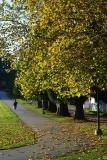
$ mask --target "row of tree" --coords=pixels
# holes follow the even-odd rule
[[[23,9],[24,16],[20,22],[22,23],[24,19],[26,23],[26,30],[21,30],[26,34],[22,34],[19,39],[20,47],[15,51],[15,55],[17,54],[18,59],[15,63],[17,71],[17,76],[15,84],[19,88],[22,95],[27,99],[38,99],[39,105],[42,98],[42,102],[47,100],[55,104],[60,104],[59,111],[65,108],[66,102],[72,99],[76,101],[76,111],[75,118],[80,119],[84,119],[84,117],[82,105],[87,96],[88,96],[94,91],[91,89],[106,89],[107,87],[107,45],[107,4],[106,0],[88,0],[90,1],[84,0],[53,0],[35,1],[29,0],[25,3],[23,0],[19,2],[18,0],[14,2],[17,7],[17,2]],[[62,114],[63,113],[67,112],[66,108]],[[23,28],[23,25],[20,26]]]

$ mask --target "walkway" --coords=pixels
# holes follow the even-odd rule
[[[77,137],[78,136],[72,133],[68,135],[68,133],[64,133],[64,130],[63,125],[57,123],[53,121],[43,117],[24,108],[20,105],[18,104],[17,110],[13,110],[13,101],[9,99],[5,92],[0,91],[0,96],[8,106],[14,112],[18,115],[21,120],[35,131],[39,131],[40,135],[40,136],[36,144],[19,148],[4,150],[0,150],[0,160],[28,160],[29,157],[35,157],[35,159],[33,160],[41,160],[45,154],[48,154],[50,156],[55,156],[61,154],[71,153],[89,145],[89,142],[82,136],[80,136],[80,140],[79,143],[75,143]]]

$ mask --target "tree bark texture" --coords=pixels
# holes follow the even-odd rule
[[[48,111],[52,112],[56,112],[57,111],[57,107],[55,103],[54,103],[49,100]]]
[[[62,116],[70,116],[68,109],[68,107],[67,103],[62,102],[59,104],[57,104],[57,110],[56,114]]]
[[[85,118],[83,106],[84,101],[85,103],[86,97],[82,96],[78,98],[76,98],[76,103],[75,103],[76,105],[76,109],[74,119],[77,120],[85,120]]]

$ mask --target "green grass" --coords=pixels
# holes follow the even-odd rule
[[[63,124],[69,124],[69,126],[67,132],[71,133],[73,132],[82,134],[80,133],[85,133],[90,140],[90,143],[92,143],[91,147],[87,148],[86,149],[76,153],[77,154],[73,153],[72,155],[59,155],[58,157],[52,158],[45,158],[45,160],[51,160],[49,159],[56,160],[107,160],[107,124],[105,124],[101,123],[101,128],[103,132],[103,136],[98,137],[94,135],[94,134],[96,127],[96,123],[92,122],[86,122],[82,123],[74,122],[71,117],[57,117],[56,114],[51,113],[49,112],[45,112],[47,113],[43,115],[42,113],[42,109],[37,107],[35,104],[28,104],[26,101],[22,100],[18,100],[18,102],[24,106],[26,108],[35,112],[36,112],[41,115],[52,119],[59,122],[63,122]]]
[[[106,150],[107,152],[107,146],[106,149],[100,148],[99,146],[99,148],[91,150],[87,152],[73,154],[70,156],[60,157],[62,156],[60,156],[56,158],[51,159],[53,158],[50,159],[52,160],[107,160],[107,155]]]
[[[36,136],[32,130],[22,123],[19,119],[6,105],[1,99],[0,101],[0,149],[6,149],[10,148],[19,147],[31,144],[34,144],[35,142]]]
[[[63,156],[59,155],[58,157],[50,158],[52,160],[107,160],[107,124],[101,124],[101,127],[103,131],[103,135],[101,136],[95,137],[92,133],[95,129],[96,124],[90,123],[83,123],[81,124],[75,124],[76,126],[76,128],[78,131],[82,130],[80,131],[87,134],[89,134],[89,137],[91,141],[92,145],[91,147],[87,149],[87,147],[85,150],[81,150],[81,151],[76,153],[72,153],[72,155],[64,155],[66,156],[62,155]],[[78,128],[80,125],[81,129]]]
[[[107,146],[103,146],[105,147],[98,147],[92,150],[92,149],[86,152],[78,153],[74,154],[71,156],[61,157],[53,158],[53,160],[107,160]]]
[[[89,114],[90,115],[97,116],[97,111],[93,111],[90,109],[84,109],[85,113]],[[107,113],[103,112],[100,112],[100,116],[107,116]]]

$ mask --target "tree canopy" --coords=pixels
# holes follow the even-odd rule
[[[19,59],[17,60],[18,66],[18,71],[17,76],[16,83],[20,88],[23,96],[30,98],[41,92],[52,90],[56,93],[58,98],[64,98],[85,96],[91,93],[91,87],[95,86],[99,88],[106,88],[107,86],[106,79],[107,81],[107,60],[106,62],[107,54],[107,48],[106,44],[107,40],[107,4],[106,0],[87,0],[67,0],[56,0],[34,1],[29,0],[27,1],[20,1],[16,0],[16,7],[18,2],[22,6],[24,15],[27,15],[23,24],[27,23],[26,24],[26,31],[22,33],[27,33],[23,41],[20,40],[20,46],[17,51]],[[16,26],[20,28],[25,28],[17,24]],[[20,14],[17,15],[20,17]]]
[[[28,1],[28,5],[31,13],[32,13],[36,10],[35,14],[29,22],[30,26],[30,33],[26,41],[28,45],[22,45],[20,56],[21,57],[20,66],[20,71],[17,78],[17,84],[21,86],[23,94],[27,94],[28,93],[34,95],[38,92],[46,90],[52,90],[61,98],[73,96],[73,97],[77,96],[86,95],[90,94],[90,90],[92,86],[96,86],[100,88],[106,88],[107,70],[107,64],[106,60],[107,54],[107,50],[106,43],[107,39],[106,35],[107,21],[107,9],[106,11],[107,2],[103,0],[98,1],[72,0],[45,0],[40,7],[36,7],[36,3],[32,1]],[[39,17],[36,20],[35,17]]]

